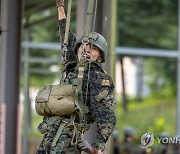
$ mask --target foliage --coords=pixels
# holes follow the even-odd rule
[[[162,0],[158,1],[154,0],[150,1],[150,0],[146,1],[140,0],[119,0],[118,3],[119,8],[118,11],[118,26],[120,39],[118,43],[119,45],[124,46],[142,47],[151,48],[177,49],[177,40],[176,42],[177,36],[177,12],[178,8],[177,7],[178,1],[174,1],[168,0]]]
[[[151,77],[151,78],[147,83],[149,86],[153,91],[153,93],[155,93],[160,90],[164,91],[164,93],[166,88],[166,91],[171,91],[171,95],[172,93],[174,97],[176,95],[177,77],[177,60],[175,59],[170,59],[156,58],[158,59],[153,58],[149,58],[145,63],[146,68],[145,73]]]
[[[177,17],[178,13],[178,0],[173,1],[169,0],[145,0],[147,1],[139,0],[118,0],[118,30],[119,32],[118,45],[122,46],[147,48],[166,49],[177,50],[177,39],[178,31],[177,27],[178,23]],[[176,59],[165,59],[161,58],[157,59],[153,58],[148,58],[145,63],[147,69],[146,73],[152,76],[152,82],[149,84],[153,91],[157,85],[158,79],[159,81],[162,77],[164,80],[163,86],[176,86]]]
[[[135,130],[136,134],[136,138],[138,142],[143,134],[149,132],[153,132],[156,137],[158,137],[159,136],[161,132],[165,131],[172,135],[175,135],[175,131],[176,109],[176,100],[172,99],[172,97],[168,97],[171,95],[164,95],[164,92],[159,92],[161,93],[152,94],[140,103],[136,101],[131,100],[129,103],[129,108],[127,113],[122,112],[122,107],[121,102],[117,102],[117,110],[116,110],[118,122],[117,120],[117,126],[120,131],[120,138],[123,138],[123,131],[124,127],[129,126],[133,127]]]

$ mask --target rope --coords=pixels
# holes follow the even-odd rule
[[[91,66],[91,60],[90,60],[88,68],[88,74],[87,78],[86,91],[85,102],[84,109],[84,111],[87,104],[88,91],[89,87],[90,74]],[[94,13],[93,25],[92,30],[94,33],[95,25],[96,18],[97,6],[97,0],[95,0]],[[85,116],[84,114],[83,116],[84,126],[85,124],[85,120],[86,122]],[[90,50],[92,50],[92,46],[93,46],[91,43]],[[92,54],[92,53],[91,51],[90,54],[90,58]]]
[[[69,0],[68,2],[67,15],[66,22],[65,35],[62,47],[62,55],[64,63],[62,65],[61,72],[61,76],[60,83],[61,83],[64,77],[64,67],[67,61],[66,53],[68,52],[67,46],[68,44],[69,31],[70,23],[71,14],[72,0]],[[60,35],[60,27],[59,29],[59,37]]]
[[[65,36],[64,40],[63,45],[67,45],[68,41],[69,31],[70,24],[71,12],[72,0],[69,0],[68,3],[67,17],[66,26],[65,32]]]

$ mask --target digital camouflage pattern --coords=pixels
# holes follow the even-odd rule
[[[99,65],[98,62],[92,62],[91,64],[89,78],[89,83],[87,80],[88,78],[88,69],[85,69],[82,88],[83,100],[85,102],[86,95],[87,83],[89,84],[88,89],[86,105],[89,107],[90,111],[87,116],[88,123],[96,122],[97,126],[97,136],[95,141],[93,144],[94,147],[101,150],[104,150],[105,144],[110,136],[114,128],[116,123],[116,119],[114,111],[116,104],[112,94],[114,89],[114,86],[111,77],[104,72]],[[72,137],[72,133],[71,129],[65,126],[59,138],[55,147],[52,147],[53,138],[56,134],[59,127],[62,122],[62,119],[70,119],[68,114],[67,116],[57,117],[59,116],[44,117],[43,122],[39,126],[41,130],[43,125],[44,123],[46,131],[42,130],[40,131],[44,133],[44,137],[37,151],[37,154],[45,153],[52,153],[52,154],[56,153],[60,154],[69,153],[73,154],[74,153],[78,154],[80,152],[76,146],[71,146],[70,144]],[[76,56],[73,51],[76,39],[75,35],[72,33],[70,33],[69,38],[68,51],[67,56],[67,60],[70,62],[75,61],[75,63],[66,68],[66,72],[67,74],[63,81],[65,82],[69,82],[73,79],[77,79],[78,73],[77,60]],[[60,32],[62,41],[64,39],[65,27],[66,19],[63,19],[59,21]],[[78,131],[77,139],[81,139],[81,133]],[[75,123],[79,122],[79,118],[76,118]]]
[[[44,134],[43,140],[42,141],[36,153],[39,154],[76,154],[80,153],[79,149],[75,147],[71,147],[70,144],[72,137],[72,131],[69,129],[71,128],[67,128],[67,124],[64,128],[62,133],[58,140],[58,141],[55,147],[52,146],[53,139],[56,134],[57,130],[58,130],[59,126],[62,122],[62,121],[66,121],[69,122],[70,120],[63,116],[64,117],[56,116],[52,116],[50,117],[44,117],[43,122],[39,125],[38,130],[39,128],[40,133]],[[80,131],[78,131],[79,137],[80,135]]]

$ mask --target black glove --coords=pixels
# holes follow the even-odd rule
[[[64,6],[64,0],[56,0],[56,6],[59,7]]]
[[[96,149],[92,146],[84,139],[78,141],[78,146],[80,150],[85,152],[89,154],[96,154],[98,152],[97,149]]]

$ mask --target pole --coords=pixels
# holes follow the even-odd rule
[[[176,133],[178,135],[180,135],[180,0],[177,2],[179,3],[178,6],[178,53],[179,53],[177,61],[177,118]]]
[[[115,81],[115,55],[116,41],[117,35],[116,37],[117,29],[116,27],[117,23],[117,0],[113,0],[112,2],[111,0],[111,6],[110,11],[111,17],[110,15],[111,22],[110,20],[111,25],[109,26],[110,28],[110,35],[109,33],[110,39],[109,47],[110,51],[109,49],[110,53],[110,71],[109,69],[110,74],[114,81]]]
[[[24,63],[24,94],[25,98],[24,103],[24,117],[23,121],[24,125],[23,132],[23,154],[28,154],[29,148],[28,142],[29,140],[28,133],[29,135],[29,117],[30,119],[29,114],[29,102],[30,104],[29,99],[29,48],[25,48],[24,53],[25,60]],[[26,40],[28,40],[28,29],[25,34],[26,36]]]
[[[124,71],[123,58],[124,57],[120,57],[121,69],[122,85],[122,100],[124,112],[128,111],[127,110],[127,102],[126,95],[125,84]]]
[[[103,23],[102,27],[103,31],[103,37],[104,35],[106,39],[108,44],[108,52],[106,58],[106,69],[108,73],[112,78],[115,83],[115,61],[116,61],[115,57],[116,39],[117,27],[116,29],[117,21],[117,0],[111,0],[113,1],[105,0],[104,1],[103,10],[104,8],[103,15]],[[106,152],[108,153],[112,153],[112,148],[111,137],[108,142]]]
[[[2,42],[0,50],[1,55],[0,58],[0,64],[1,62],[0,69],[0,103],[5,103],[6,114],[5,125],[6,130],[5,135],[5,154],[19,153],[18,152],[18,147],[17,143],[19,143],[18,138],[18,128],[19,128],[17,123],[18,115],[19,94],[20,62],[20,46],[21,42],[22,12],[22,8],[23,0],[1,0],[2,4],[1,13],[1,27],[3,31],[1,37],[2,35]]]
[[[137,57],[135,62],[136,64],[137,69],[136,72],[136,95],[137,101],[141,102],[142,100],[143,85],[143,74],[144,70],[143,63],[143,58],[141,57]]]

